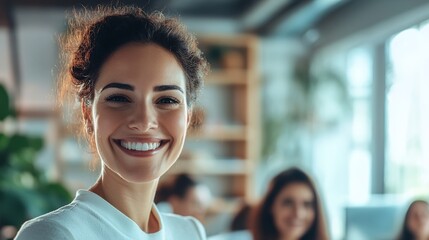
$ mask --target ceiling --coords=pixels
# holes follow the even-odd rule
[[[199,23],[203,26],[205,22],[210,21],[211,27],[215,31],[249,32],[261,35],[265,35],[296,36],[305,34],[313,25],[330,11],[349,0],[142,0],[138,1],[126,0],[119,0],[120,4],[126,5],[130,4],[142,7],[148,11],[159,10],[168,15],[178,16],[186,22]],[[72,7],[77,8],[84,7],[92,7],[101,4],[107,4],[113,1],[101,0],[82,1],[68,0],[0,0],[0,24],[7,25],[11,22],[10,20],[12,9],[22,7],[50,8],[55,7],[67,8]],[[222,26],[229,26],[229,28],[222,28]]]

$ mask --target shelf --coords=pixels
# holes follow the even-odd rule
[[[169,171],[170,174],[176,174],[185,173],[195,175],[243,175],[247,174],[246,160],[238,159],[197,159],[193,160],[187,159],[179,159],[173,166]]]
[[[233,141],[246,141],[246,127],[237,125],[211,125],[213,126],[208,125],[196,130],[191,130],[189,133],[189,139],[198,139],[211,140],[228,141],[226,140]]]
[[[211,201],[208,211],[208,215],[212,214],[225,213],[229,213],[233,214],[234,213],[238,210],[242,203],[242,199],[238,197],[236,198],[229,199],[221,198],[216,198]]]
[[[189,129],[186,142],[180,157],[173,167],[167,172],[172,175],[182,173],[194,175],[209,186],[215,196],[221,200],[234,198],[252,200],[254,186],[251,186],[253,176],[252,172],[256,162],[259,158],[260,131],[259,96],[260,87],[259,78],[259,73],[257,69],[258,38],[252,35],[216,36],[206,36],[199,36],[200,47],[206,56],[212,68],[205,81],[205,87],[202,92],[200,100],[193,110],[193,128]],[[219,203],[218,211],[223,211],[226,207]]]
[[[17,107],[16,111],[16,115],[20,118],[55,118],[58,116],[58,112],[54,110],[51,108],[42,108],[38,109],[21,107]]]
[[[247,75],[248,73],[246,69],[230,69],[226,70],[213,70],[207,78],[206,84],[209,85],[241,85],[245,86],[247,83]]]

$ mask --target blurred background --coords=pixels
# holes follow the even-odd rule
[[[429,2],[425,0],[150,0],[117,2],[140,6],[148,11],[159,10],[170,16],[179,17],[196,36],[212,68],[195,111],[202,122],[201,128],[191,131],[182,156],[166,177],[187,173],[208,187],[211,198],[205,223],[209,236],[226,231],[234,214],[242,203],[256,203],[266,189],[267,183],[274,174],[289,166],[301,166],[315,178],[323,199],[333,239],[392,239],[399,229],[406,203],[411,199],[428,197],[429,191],[429,93]],[[74,122],[69,110],[58,110],[55,106],[56,81],[60,67],[57,37],[66,30],[66,17],[72,9],[88,8],[111,2],[99,0],[81,2],[70,0],[0,0],[0,136],[0,225],[4,237],[9,235],[10,225],[19,227],[24,219],[37,216],[70,201],[77,189],[89,187],[98,177],[97,167],[90,166],[92,156],[69,126]]]

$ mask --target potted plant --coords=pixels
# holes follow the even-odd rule
[[[61,183],[51,181],[44,175],[43,170],[37,168],[34,162],[38,153],[43,147],[43,139],[39,137],[32,137],[19,132],[9,133],[5,133],[5,121],[16,121],[13,107],[10,102],[10,99],[4,86],[0,84],[0,230],[5,226],[18,228],[27,220],[53,210],[71,201],[71,195]],[[14,236],[1,236],[0,232],[0,239],[10,238]]]

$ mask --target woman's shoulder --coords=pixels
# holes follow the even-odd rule
[[[29,239],[36,240],[42,239],[46,240],[63,239],[73,239],[71,233],[61,222],[57,220],[58,212],[54,210],[54,212],[49,213],[33,219],[28,221],[23,224],[16,237],[15,240],[25,240]]]
[[[50,212],[30,220],[29,220],[22,225],[18,233],[16,238],[17,240],[34,239],[72,239],[72,233],[69,228],[69,226],[73,226],[79,225],[79,222],[82,222],[82,217],[79,210],[79,207],[76,207],[77,203],[73,202],[69,204]]]
[[[164,226],[164,228],[168,235],[169,233],[173,234],[178,239],[182,239],[177,236],[181,236],[190,237],[187,239],[206,239],[206,234],[203,226],[198,220],[193,217],[189,216],[181,216],[176,214],[170,213],[161,213],[162,219]]]

